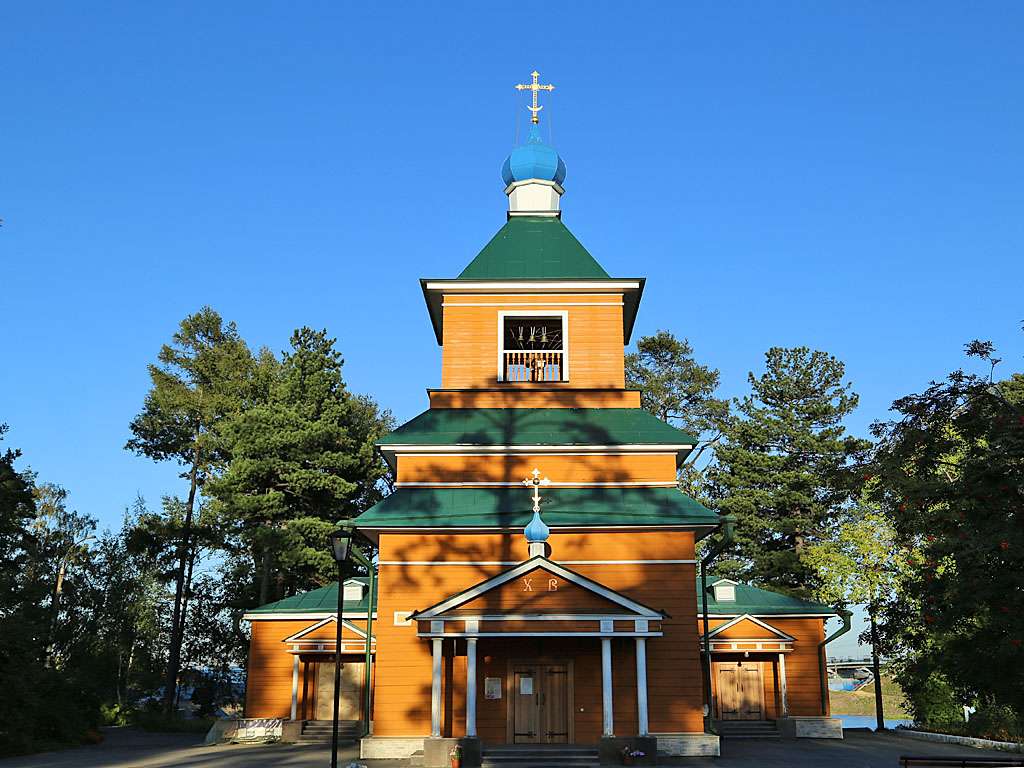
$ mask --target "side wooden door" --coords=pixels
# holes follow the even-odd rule
[[[513,671],[512,706],[513,710],[513,744],[535,744],[541,742],[541,686],[538,678],[543,679],[542,670],[538,665],[515,664]]]
[[[559,665],[546,665],[543,676],[545,683],[541,701],[542,715],[542,743],[569,743],[569,720],[568,687],[569,672],[567,664]]]
[[[719,715],[722,720],[763,720],[763,689],[762,666],[760,662],[717,662],[717,686]]]
[[[745,662],[740,668],[740,702],[741,719],[748,720],[760,720],[764,718],[763,705],[763,688],[762,666],[760,662],[749,663]]]
[[[716,681],[717,687],[719,715],[721,720],[734,720],[743,719],[740,715],[741,708],[740,697],[739,667],[734,663],[718,662],[717,667],[717,677]]]

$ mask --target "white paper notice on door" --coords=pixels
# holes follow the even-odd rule
[[[520,694],[525,695],[533,695],[533,681],[532,677],[522,677],[520,680]]]

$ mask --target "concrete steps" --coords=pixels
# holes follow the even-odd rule
[[[722,739],[730,740],[743,739],[781,740],[781,736],[778,732],[775,721],[740,721],[717,721],[715,725]]]
[[[529,745],[496,745],[492,747],[484,747],[482,759],[482,768],[556,768],[563,766],[574,768],[597,768],[599,764],[597,746],[560,744],[546,745]]]
[[[298,740],[299,743],[308,744],[331,744],[333,733],[333,721],[307,721],[303,726],[302,732]],[[351,744],[357,740],[361,727],[360,721],[339,721],[339,743]]]

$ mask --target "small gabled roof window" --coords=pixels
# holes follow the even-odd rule
[[[735,602],[736,598],[735,588],[738,583],[727,579],[720,579],[712,584],[712,588],[714,593],[714,599],[718,602]]]
[[[364,598],[366,585],[359,581],[355,580],[349,580],[344,583],[343,588],[343,600],[347,602],[354,601],[360,601]]]

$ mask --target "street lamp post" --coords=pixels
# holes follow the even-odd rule
[[[334,699],[332,738],[332,753],[331,768],[337,768],[338,734],[339,726],[341,657],[342,636],[344,564],[351,558],[367,568],[369,575],[369,587],[367,609],[367,621],[365,642],[364,689],[364,718],[362,737],[370,732],[371,680],[371,643],[375,588],[375,573],[372,563],[356,548],[352,546],[353,530],[349,527],[342,527],[328,535],[332,553],[338,566],[338,601],[337,606]]]
[[[68,559],[74,551],[86,541],[95,539],[95,535],[89,535],[76,542],[67,549],[59,562],[58,574],[53,595],[51,610],[51,618],[47,645],[45,649],[45,666],[49,668],[53,666],[53,651],[54,639],[59,611],[59,605]]]

